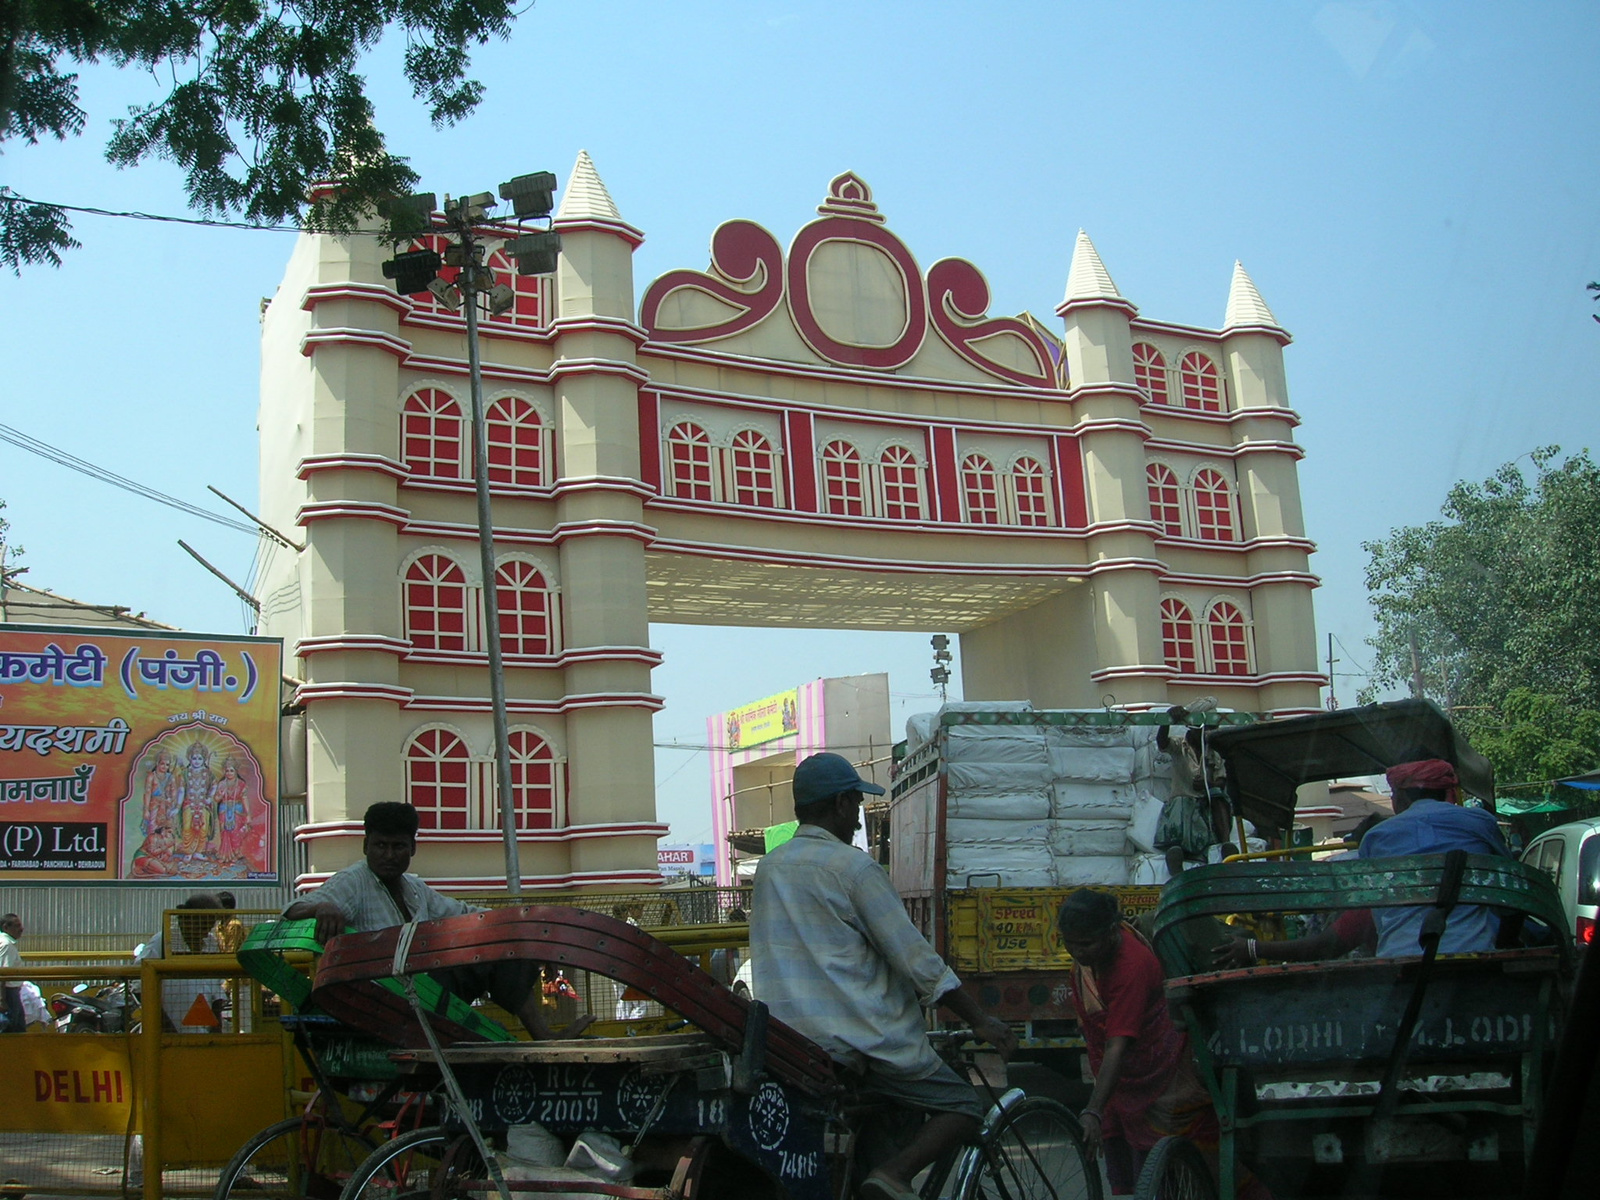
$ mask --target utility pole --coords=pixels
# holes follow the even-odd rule
[[[1425,693],[1416,637],[1414,630],[1408,634],[1412,673],[1412,693],[1414,698],[1425,698]]]
[[[508,718],[493,539],[487,433],[483,395],[478,319],[480,303],[493,317],[509,310],[516,300],[512,286],[496,282],[492,269],[485,264],[486,249],[479,226],[488,220],[488,210],[497,206],[495,195],[486,192],[444,201],[443,214],[450,243],[442,256],[428,248],[401,252],[383,266],[385,276],[395,279],[397,293],[408,295],[428,291],[447,307],[464,313],[466,325],[483,606],[495,748],[495,775],[504,845],[507,891],[514,896],[522,893],[516,807],[510,761]],[[549,171],[515,177],[499,187],[499,198],[512,201],[516,220],[549,218],[557,179]],[[507,241],[505,252],[516,259],[519,275],[553,274],[561,239],[554,231],[521,232],[521,236]],[[433,194],[420,194],[395,203],[425,221],[432,221],[436,199]],[[453,284],[438,277],[441,265],[460,269]]]
[[[1337,711],[1339,706],[1335,691],[1335,676],[1334,669],[1337,663],[1343,661],[1334,657],[1334,635],[1330,632],[1328,636],[1328,651],[1327,655],[1329,690],[1327,705],[1328,711]]]

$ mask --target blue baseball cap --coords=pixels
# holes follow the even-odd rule
[[[855,790],[874,795],[885,795],[885,789],[860,777],[855,767],[841,755],[823,751],[804,760],[797,766],[792,785],[794,802],[797,808],[812,805],[847,791]]]

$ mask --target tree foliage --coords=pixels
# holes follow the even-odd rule
[[[1557,446],[1533,452],[1531,480],[1517,462],[1505,464],[1483,483],[1461,482],[1451,489],[1439,521],[1394,530],[1388,538],[1363,544],[1369,555],[1366,583],[1379,630],[1375,637],[1374,688],[1406,685],[1413,673],[1413,644],[1425,694],[1457,712],[1475,742],[1496,747],[1491,756],[1502,779],[1556,778],[1600,763],[1600,727],[1575,720],[1579,712],[1600,713],[1600,470],[1585,451],[1563,458]],[[1540,751],[1527,744],[1543,722],[1550,744]],[[1559,708],[1573,718],[1560,726],[1548,719]]]
[[[1550,781],[1583,773],[1600,764],[1600,711],[1574,707],[1556,697],[1526,688],[1512,688],[1493,711],[1471,711],[1456,714],[1458,723],[1474,748],[1487,757],[1493,765],[1500,786]]]
[[[466,76],[470,47],[507,34],[516,14],[508,0],[153,0],[0,0],[0,144],[19,138],[28,143],[79,136],[89,118],[80,105],[75,68],[100,61],[147,70],[161,95],[114,121],[106,154],[118,166],[132,166],[154,155],[182,168],[191,205],[203,213],[265,223],[299,219],[310,228],[345,231],[385,198],[415,190],[417,179],[403,158],[390,154],[376,125],[358,60],[392,29],[406,37],[404,75],[438,127],[457,122],[480,103],[484,87]],[[75,247],[65,211],[52,206],[23,204],[0,188],[0,259],[16,271],[27,263],[60,263],[62,252]],[[341,186],[310,202],[311,185],[336,179]]]

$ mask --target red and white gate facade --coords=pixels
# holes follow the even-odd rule
[[[923,269],[856,174],[842,174],[788,244],[749,220],[717,227],[706,271],[671,270],[635,294],[631,255],[644,236],[622,218],[586,153],[570,175],[555,222],[564,244],[554,280],[519,280],[516,307],[481,324],[495,526],[495,580],[483,580],[476,535],[464,321],[425,297],[397,297],[380,272],[387,249],[372,238],[303,237],[264,319],[260,491],[267,521],[301,528],[306,550],[271,552],[261,574],[262,632],[286,637],[309,726],[309,887],[359,855],[359,815],[375,799],[410,799],[424,819],[418,867],[445,888],[479,890],[503,884],[482,614],[483,587],[496,587],[505,644],[524,886],[637,886],[657,879],[653,769],[650,622],[959,632],[966,699],[1030,699],[1040,707],[1161,706],[1206,694],[1231,707],[1291,714],[1315,709],[1319,690],[1308,559],[1282,353],[1289,340],[1242,267],[1236,265],[1219,331],[1147,320],[1120,294],[1086,234],[1078,235],[1056,321],[989,315],[989,288],[975,265],[952,257]]]

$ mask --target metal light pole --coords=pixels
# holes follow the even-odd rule
[[[486,248],[476,230],[496,201],[490,192],[446,201],[443,211],[449,232],[455,239],[442,257],[431,251],[409,251],[384,265],[385,275],[395,277],[397,290],[407,294],[428,290],[448,307],[463,309],[467,334],[476,499],[486,641],[495,749],[495,776],[504,845],[507,891],[514,896],[522,893],[520,859],[510,759],[508,717],[494,552],[486,416],[483,395],[479,330],[479,304],[494,314],[509,308],[516,298],[512,287],[495,282],[493,271],[484,262]],[[500,197],[512,200],[517,218],[548,217],[553,206],[554,176],[546,172],[518,177],[500,187]],[[546,230],[512,240],[505,249],[517,258],[519,274],[553,273],[560,236]],[[434,210],[434,196],[422,194],[399,204],[428,219]],[[453,286],[436,278],[440,264],[460,268]]]

